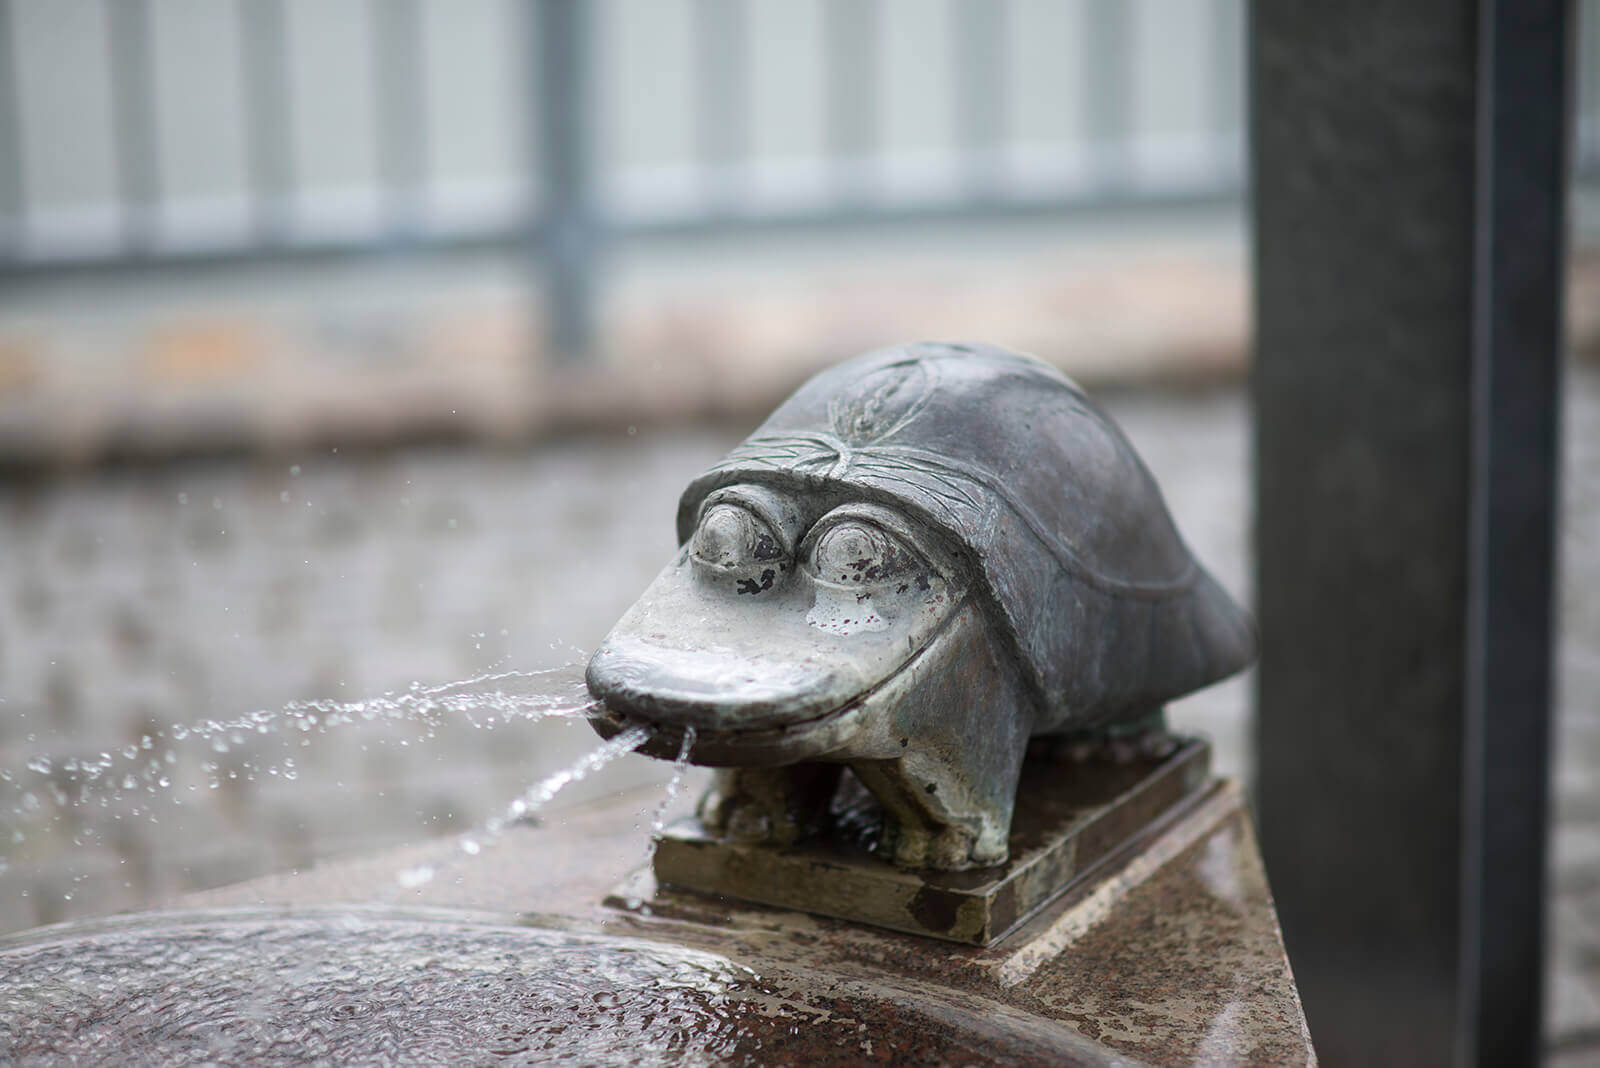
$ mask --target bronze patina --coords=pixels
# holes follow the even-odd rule
[[[670,760],[689,738],[689,760],[721,769],[699,808],[706,833],[716,839],[791,845],[832,825],[840,774],[847,768],[883,806],[878,853],[902,867],[956,871],[1005,863],[1018,784],[1031,738],[1056,735],[1091,751],[1108,743],[1162,748],[1164,702],[1243,669],[1256,653],[1254,624],[1186,548],[1147,469],[1114,423],[1068,378],[1032,357],[985,345],[922,343],[869,353],[818,374],[777,409],[751,436],[684,490],[676,521],[681,550],[610,633],[588,664],[588,685],[604,708],[594,721],[603,734],[644,723],[654,732],[644,751]]]

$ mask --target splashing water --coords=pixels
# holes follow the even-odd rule
[[[597,771],[619,757],[636,749],[647,741],[651,733],[648,727],[635,726],[616,735],[572,765],[539,781],[510,803],[502,814],[487,821],[480,837],[464,836],[460,842],[463,852],[476,853],[483,842],[492,844],[500,838],[509,824],[529,817],[550,801],[563,789]]]
[[[587,714],[594,704],[580,678],[569,679],[552,691],[536,693],[513,693],[502,690],[475,690],[470,687],[516,679],[541,679],[574,668],[575,662],[532,671],[516,670],[496,672],[431,686],[414,681],[404,693],[387,692],[380,697],[354,701],[322,699],[291,702],[276,712],[264,710],[230,721],[207,720],[195,725],[170,727],[169,734],[180,741],[189,736],[214,739],[253,732],[264,734],[287,725],[306,733],[362,723],[401,722],[436,726],[451,717],[463,717],[472,727],[487,728],[518,721]]]
[[[475,831],[461,835],[457,842],[457,862],[462,857],[475,857],[499,841],[510,825],[530,818],[553,799],[560,791],[599,770],[618,758],[635,750],[650,738],[650,729],[637,725],[614,736],[569,766],[542,779],[528,788],[506,806],[502,813],[487,820]],[[395,875],[395,885],[402,890],[415,890],[434,880],[447,867],[424,864],[402,870]]]
[[[392,691],[379,698],[352,702],[325,700],[293,702],[281,713],[302,730],[386,720],[436,722],[446,716],[462,716],[474,727],[491,728],[501,723],[587,714],[595,705],[580,680],[561,691],[518,695],[500,690],[486,692],[465,689],[479,684],[514,679],[541,678],[574,667],[571,663],[554,668],[532,671],[508,671],[492,673],[430,687],[413,682],[409,690],[397,696]]]
[[[654,810],[651,825],[651,852],[653,856],[655,847],[664,833],[666,813],[681,790],[696,734],[695,727],[686,726],[679,752],[674,762],[672,774],[667,785],[664,795]]]
[[[253,735],[267,735],[288,726],[302,733],[325,733],[328,729],[365,723],[398,723],[436,728],[450,718],[461,718],[474,728],[488,728],[516,722],[588,715],[596,706],[579,677],[545,692],[523,693],[475,690],[470,687],[513,679],[541,679],[576,666],[570,663],[549,669],[502,671],[426,687],[414,681],[406,692],[355,701],[323,699],[291,702],[278,710],[261,710],[232,719],[209,719],[187,724],[173,724],[142,736],[139,742],[93,755],[56,758],[40,753],[27,758],[25,769],[39,776],[61,775],[90,785],[104,779],[114,787],[127,776],[112,772],[120,765],[137,764],[146,759],[162,739],[173,742],[207,742],[212,752],[225,754],[247,743]],[[0,782],[15,782],[16,774],[0,771]]]
[[[316,839],[291,821],[315,819],[301,795],[275,786],[310,777],[313,796],[326,787],[349,792],[357,802],[383,798],[384,779],[374,784],[363,753],[423,745],[437,736],[460,739],[468,733],[583,718],[597,707],[582,680],[582,658],[549,669],[496,671],[427,687],[414,681],[407,689],[364,700],[307,700],[235,717],[151,725],[138,738],[90,751],[33,750],[45,742],[28,733],[18,746],[0,748],[0,894],[30,899],[20,924],[48,923],[80,913],[139,904],[141,894],[170,891],[170,873],[178,864],[180,885],[212,886],[215,850],[200,843],[215,833],[186,834],[186,828],[261,819],[258,806],[273,806],[275,837],[253,836],[240,855],[258,859],[229,868],[227,878],[243,878],[277,866],[299,866]],[[356,736],[330,759],[318,738],[339,729]],[[416,809],[419,823],[457,818],[448,800],[435,803],[434,815]],[[529,812],[538,804],[537,787],[519,799]],[[595,770],[584,765],[550,792]],[[407,877],[419,886],[432,875],[414,871]],[[505,820],[492,821],[491,840]],[[348,779],[353,760],[360,781]],[[202,864],[191,877],[188,863]],[[595,767],[610,760],[609,748]]]
[[[248,744],[254,737],[272,734],[288,727],[304,735],[362,723],[420,725],[431,731],[451,719],[464,719],[472,728],[489,729],[513,723],[586,716],[597,706],[580,681],[569,680],[545,692],[523,693],[476,690],[470,687],[513,679],[540,679],[574,667],[570,664],[548,669],[491,673],[428,687],[414,682],[407,692],[356,701],[310,700],[292,702],[277,710],[262,710],[229,720],[210,719],[158,728],[135,743],[89,755],[53,756],[39,753],[27,757],[23,771],[0,770],[0,798],[13,793],[11,817],[23,817],[36,808],[38,790],[62,805],[99,801],[101,808],[135,790],[170,785],[162,766],[176,764],[178,757],[173,744],[157,749],[163,743],[204,744],[208,752],[224,756]],[[297,777],[293,758],[280,764],[245,768],[291,779]]]
[[[661,798],[652,811],[650,834],[646,857],[646,866],[653,866],[655,855],[666,829],[666,815],[681,789],[685,778],[696,734],[695,728],[685,725],[683,738],[673,766],[671,775]],[[628,909],[650,915],[651,909],[641,898],[630,895],[624,899]]]

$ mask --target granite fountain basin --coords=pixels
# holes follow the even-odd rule
[[[859,1063],[892,1050],[898,1062],[970,1060],[1062,1064],[1128,1063],[1081,1037],[1001,1004],[915,987],[807,974],[803,968],[763,976],[717,953],[657,941],[528,923],[511,916],[456,910],[339,907],[177,910],[57,925],[0,940],[0,1063],[200,1064],[411,1063],[543,1064],[772,1063]]]

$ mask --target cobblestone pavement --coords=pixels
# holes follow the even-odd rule
[[[30,760],[86,758],[136,747],[127,769],[142,770],[153,756],[165,788],[136,783],[121,799],[39,790],[40,811],[26,820],[0,809],[22,840],[0,841],[0,931],[149,903],[182,891],[475,825],[532,781],[571,762],[595,744],[585,724],[521,722],[488,730],[456,715],[441,722],[361,722],[322,733],[287,730],[228,739],[227,752],[173,737],[171,725],[232,718],[314,697],[354,700],[506,670],[568,664],[598,639],[671,553],[673,502],[682,484],[740,434],[741,428],[570,439],[531,450],[431,449],[110,469],[0,490],[0,775],[24,781]],[[1574,367],[1570,384],[1560,725],[1556,785],[1553,1033],[1571,1059],[1600,1043],[1600,804],[1600,604],[1593,596],[1600,557],[1600,368]],[[1248,598],[1248,413],[1241,394],[1228,390],[1188,394],[1122,393],[1107,402],[1158,476],[1185,536],[1230,591]],[[1218,686],[1173,707],[1176,725],[1213,736],[1222,773],[1242,776],[1248,767],[1248,677]],[[562,796],[564,801],[668,776],[664,765],[630,757]],[[136,750],[145,735],[158,739],[149,753]]]

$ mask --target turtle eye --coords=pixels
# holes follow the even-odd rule
[[[748,509],[736,504],[718,503],[707,509],[701,518],[691,542],[691,553],[693,561],[714,575],[733,579],[737,592],[756,594],[772,588],[778,578],[788,570],[783,546],[767,522]]]
[[[872,585],[881,583],[910,571],[920,562],[920,558],[897,538],[871,523],[856,519],[848,519],[833,524],[814,539],[810,561],[811,568],[819,581],[840,585]]]
[[[715,567],[732,568],[778,560],[784,555],[777,537],[764,521],[745,508],[732,504],[718,504],[707,510],[694,535],[692,550],[701,562]]]

